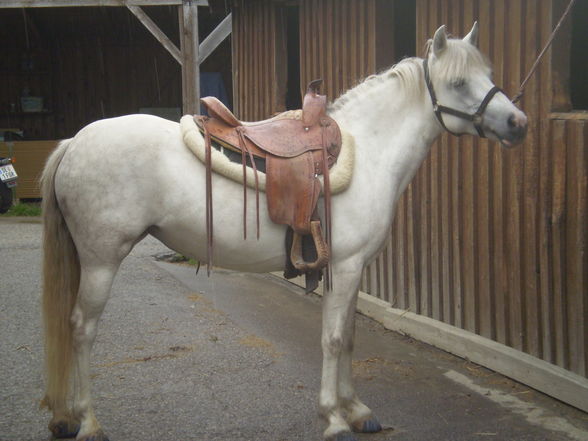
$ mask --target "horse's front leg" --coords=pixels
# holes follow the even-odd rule
[[[351,357],[353,346],[354,322],[357,298],[361,275],[362,266],[349,263],[336,265],[333,269],[334,290],[325,293],[323,300],[323,325],[322,332],[323,366],[321,388],[319,402],[320,414],[329,422],[324,434],[326,440],[346,441],[355,440],[351,429],[362,431],[378,431],[364,429],[372,427],[367,421],[373,421],[370,409],[357,398],[352,384]]]
[[[378,420],[374,417],[371,410],[360,400],[355,391],[352,378],[352,358],[354,346],[355,328],[355,314],[352,314],[347,323],[350,328],[345,335],[349,340],[343,343],[339,366],[339,396],[342,404],[346,410],[346,419],[354,431],[365,433],[373,433],[381,431],[382,427]],[[352,303],[356,306],[357,296]]]

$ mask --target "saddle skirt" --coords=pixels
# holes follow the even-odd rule
[[[254,170],[256,193],[257,234],[259,238],[259,181],[255,157],[266,160],[266,194],[269,216],[273,222],[289,226],[294,231],[289,261],[296,271],[289,271],[291,277],[300,273],[312,274],[317,285],[320,272],[328,263],[330,256],[331,229],[329,168],[336,162],[341,148],[341,133],[336,122],[326,114],[326,96],[318,94],[319,80],[311,83],[304,98],[300,117],[292,117],[292,113],[279,117],[253,123],[242,123],[217,98],[207,97],[201,100],[206,107],[210,116],[194,116],[195,121],[205,138],[205,147],[208,253],[208,268],[210,272],[213,253],[211,163],[213,141],[241,155],[244,191],[244,235],[246,239],[247,173],[247,159]],[[310,254],[317,258],[307,263],[302,249],[303,237],[312,237],[314,248]],[[322,189],[325,201],[324,206],[325,238],[316,206]],[[327,289],[330,285],[329,270],[327,272]],[[323,186],[319,178],[320,174],[323,179]]]

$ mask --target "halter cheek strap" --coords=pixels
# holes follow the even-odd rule
[[[426,57],[423,61],[423,65],[425,80],[432,104],[435,115],[443,128],[450,133],[456,136],[460,136],[464,133],[457,133],[447,128],[443,120],[442,114],[444,113],[449,114],[468,121],[472,122],[480,137],[486,138],[485,134],[482,127],[483,115],[489,103],[497,92],[503,92],[499,87],[493,86],[488,92],[482,101],[475,113],[471,114],[452,108],[441,105],[438,101],[431,81],[428,65],[428,60]]]

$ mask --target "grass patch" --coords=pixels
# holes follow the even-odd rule
[[[10,208],[6,213],[0,216],[27,217],[36,217],[41,216],[41,207],[39,203],[17,203]]]

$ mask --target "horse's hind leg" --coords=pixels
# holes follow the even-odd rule
[[[114,277],[118,269],[118,264],[94,264],[85,266],[82,262],[79,295],[72,316],[74,355],[74,392],[73,415],[80,423],[80,428],[76,440],[81,441],[106,441],[107,439],[100,427],[93,410],[91,401],[90,368],[91,349],[96,336],[98,322],[108,298]]]

